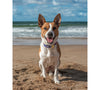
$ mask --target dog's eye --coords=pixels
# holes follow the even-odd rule
[[[57,27],[53,27],[53,30],[57,29],[55,28]]]
[[[44,30],[47,30],[46,26],[45,28],[44,26]]]

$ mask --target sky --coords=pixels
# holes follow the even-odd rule
[[[41,14],[45,17],[46,21],[53,21],[54,17],[59,13],[61,14],[62,21],[87,21],[87,0],[13,0],[13,21],[38,21],[38,15]]]

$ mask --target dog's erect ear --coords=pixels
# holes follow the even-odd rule
[[[61,22],[61,17],[60,12],[59,15],[58,13],[54,19],[55,25],[56,23],[59,27]]]
[[[43,27],[42,26],[46,21],[44,17],[40,14],[39,13],[38,22],[39,27]]]

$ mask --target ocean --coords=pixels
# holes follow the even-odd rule
[[[13,22],[13,41],[14,43],[12,44],[17,45],[17,44],[20,45],[23,41],[24,43],[22,44],[26,45],[28,42],[29,44],[29,40],[31,40],[33,39],[34,42],[34,39],[38,39],[41,38],[41,31],[39,27],[38,26],[38,22]],[[67,40],[73,38],[73,39],[77,38],[78,39],[82,39],[87,38],[87,22],[62,22],[59,28],[59,39],[65,39]],[[25,39],[28,40],[28,41],[25,41]],[[36,42],[35,43],[38,41],[36,40],[35,40]],[[30,41],[30,43],[31,42],[33,41]],[[40,40],[39,41],[40,43]]]

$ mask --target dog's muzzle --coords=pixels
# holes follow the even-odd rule
[[[52,44],[55,38],[54,36],[53,38],[53,34],[54,33],[50,32],[46,35],[48,36],[44,38],[47,40],[47,43]]]

